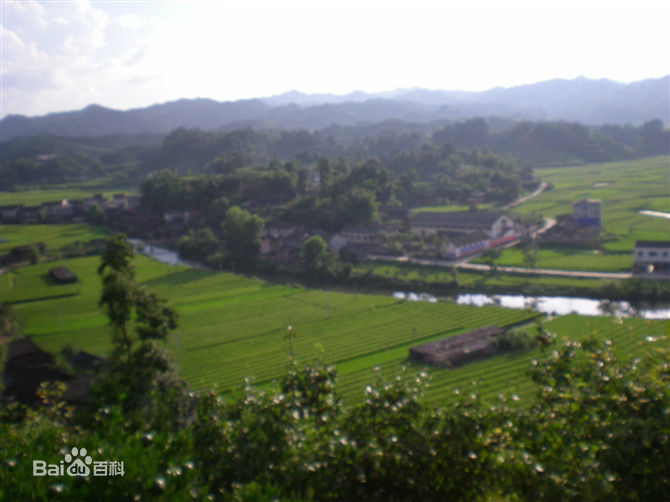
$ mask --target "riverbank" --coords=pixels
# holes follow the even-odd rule
[[[383,265],[368,263],[355,267],[350,275],[315,279],[306,274],[270,263],[262,263],[249,274],[274,283],[289,284],[298,282],[308,287],[317,289],[332,288],[346,292],[392,294],[398,291],[416,292],[457,299],[461,295],[486,295],[491,298],[507,295],[511,297],[522,298],[524,303],[532,303],[539,297],[548,297],[581,300],[605,305],[603,313],[610,313],[606,302],[627,302],[627,306],[617,313],[624,315],[625,311],[666,311],[665,305],[644,308],[644,303],[670,302],[670,284],[660,285],[659,281],[635,279],[610,281],[599,278],[551,277],[504,274],[477,271],[463,272],[456,269],[448,270],[442,267],[416,265],[409,263]],[[131,239],[137,250],[163,263],[207,269],[202,265],[180,259],[176,252],[156,246],[148,245],[138,239]],[[546,313],[551,313],[563,309],[555,303]],[[591,313],[594,307],[590,304],[584,315],[600,315]],[[570,306],[566,313],[572,312],[575,308]]]

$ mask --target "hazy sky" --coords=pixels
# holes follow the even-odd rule
[[[497,86],[509,86],[555,78],[606,78],[627,82],[670,74],[670,4],[667,0],[493,1],[345,1],[275,1],[161,2],[69,2],[1,1],[1,116],[13,113],[32,115],[81,108],[93,102],[122,110],[180,98],[207,97],[222,101],[267,96],[291,90],[344,94],[358,89],[371,92],[418,86],[433,89],[481,90]]]

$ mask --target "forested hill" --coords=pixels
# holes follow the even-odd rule
[[[452,121],[477,116],[524,120],[576,121],[586,124],[638,124],[655,119],[670,123],[670,108],[668,92],[670,76],[626,84],[605,80],[590,80],[582,77],[572,80],[553,80],[509,88],[496,88],[482,92],[472,92],[414,89],[372,94],[358,92],[343,96],[303,94],[295,91],[269,98],[223,102],[206,99],[187,99],[125,111],[114,110],[96,105],[90,105],[82,110],[50,114],[43,117],[7,116],[0,123],[0,132],[3,142],[17,137],[44,134],[57,134],[63,136],[94,136],[118,134],[167,133],[180,127],[214,130],[223,128],[229,130],[242,127],[285,129],[320,129],[333,125],[347,126],[391,120],[399,120],[421,123],[433,121]]]
[[[489,120],[475,118],[446,124],[440,122],[422,123],[391,121],[355,126],[333,126],[319,131],[297,130],[255,130],[248,128],[229,131],[209,131],[181,128],[166,135],[150,134],[90,137],[37,136],[17,138],[0,144],[0,180],[5,188],[28,184],[70,181],[102,176],[138,181],[155,171],[169,169],[180,173],[207,174],[224,174],[242,166],[263,165],[276,161],[293,162],[297,167],[313,165],[324,156],[352,165],[376,158],[398,176],[410,172],[433,175],[449,171],[446,159],[454,149],[481,151],[514,158],[521,168],[623,160],[670,153],[670,133],[660,120],[649,121],[640,126],[605,125],[588,127],[578,123]]]

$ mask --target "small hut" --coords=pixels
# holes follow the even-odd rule
[[[427,343],[416,347],[410,348],[409,353],[410,360],[420,363],[442,367],[460,366],[474,360],[488,357],[498,353],[496,341],[497,336],[505,332],[504,328],[498,326],[490,325],[462,334]]]
[[[65,267],[57,267],[49,270],[50,275],[57,283],[62,284],[73,283],[78,281],[77,276],[71,271]]]

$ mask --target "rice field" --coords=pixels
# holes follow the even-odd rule
[[[47,250],[56,250],[66,245],[77,241],[84,242],[96,239],[103,239],[108,237],[112,234],[107,229],[86,224],[73,224],[8,224],[0,225],[0,254],[6,253],[13,247],[25,245],[32,245],[41,242],[46,244]]]
[[[180,314],[180,326],[171,337],[168,345],[176,360],[180,375],[195,390],[215,389],[223,393],[238,388],[248,376],[261,385],[280,378],[286,370],[290,350],[300,363],[307,363],[318,357],[338,368],[338,390],[346,403],[362,399],[364,386],[374,379],[373,367],[384,375],[398,374],[406,363],[409,347],[490,324],[513,325],[531,322],[538,315],[533,311],[505,309],[496,306],[474,307],[441,302],[437,304],[406,302],[383,296],[308,289],[291,285],[275,285],[248,277],[164,265],[141,256],[136,259],[138,281],[170,300]],[[0,281],[2,300],[14,302],[14,309],[26,333],[46,350],[57,351],[68,344],[102,355],[110,349],[110,336],[106,317],[97,303],[100,292],[99,278],[95,272],[99,257],[87,257],[25,267],[3,275]],[[447,399],[456,388],[461,392],[477,391],[486,399],[509,391],[525,397],[532,388],[525,372],[531,359],[539,356],[539,350],[522,353],[508,353],[456,369],[429,370],[433,380],[428,394],[431,399]],[[562,333],[583,337],[596,327],[617,339],[631,341],[625,349],[633,354],[638,340],[668,332],[668,321],[628,320],[621,325],[605,320],[569,316],[549,322],[546,326]],[[49,267],[65,265],[78,275],[80,282],[73,285],[57,285],[46,276]],[[409,372],[421,371],[420,367],[410,366]]]
[[[515,208],[514,212],[526,214],[540,214],[551,219],[561,214],[572,214],[572,204],[582,198],[602,199],[601,214],[604,241],[600,250],[587,250],[576,248],[565,248],[543,247],[539,250],[536,264],[537,268],[601,271],[605,272],[630,271],[633,264],[632,253],[636,240],[666,240],[670,234],[670,220],[641,214],[642,209],[670,213],[670,157],[664,156],[627,161],[555,168],[542,168],[534,170],[537,177],[552,184],[553,188]],[[512,248],[503,251],[496,264],[506,266],[523,266],[523,258],[520,250]],[[487,262],[480,258],[476,262],[483,263]]]
[[[373,380],[376,372],[388,378],[401,373],[404,366],[409,377],[425,370],[431,376],[426,398],[435,400],[454,399],[474,393],[486,402],[496,399],[499,394],[530,402],[536,389],[528,374],[532,361],[546,356],[546,349],[537,348],[529,351],[504,354],[453,369],[431,369],[416,365],[408,365],[406,361],[396,360],[378,364],[375,372],[369,368],[364,368],[341,375],[338,386],[346,402],[352,403],[362,399],[364,386]],[[654,321],[635,318],[619,320],[607,317],[587,317],[569,314],[543,323],[544,328],[555,334],[559,340],[565,338],[583,340],[589,336],[611,341],[619,357],[625,360],[642,355],[648,350],[660,346],[670,349],[670,321]]]
[[[28,207],[38,206],[45,202],[50,202],[65,199],[78,199],[87,198],[99,193],[110,199],[116,193],[124,193],[129,195],[138,193],[138,187],[125,184],[120,184],[111,180],[105,179],[95,179],[87,181],[56,184],[51,184],[43,188],[38,186],[32,187],[25,187],[10,191],[0,191],[0,205],[6,205],[23,204]]]

